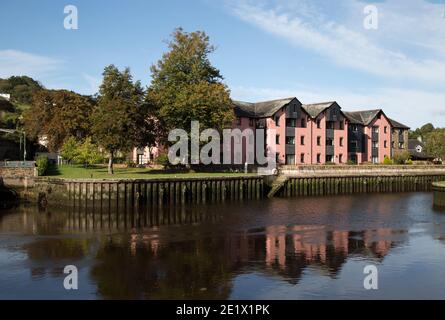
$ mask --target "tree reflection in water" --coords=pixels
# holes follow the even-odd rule
[[[408,232],[404,228],[374,227],[359,231],[347,228],[348,223],[339,228],[330,223],[331,216],[320,209],[317,223],[275,223],[278,219],[265,207],[263,212],[243,212],[247,206],[217,206],[194,207],[153,207],[122,211],[96,212],[67,209],[52,209],[41,213],[32,207],[22,207],[10,214],[4,213],[0,220],[0,232],[23,232],[27,234],[39,236],[23,246],[29,260],[32,277],[38,277],[48,273],[57,276],[63,276],[63,265],[76,264],[88,269],[88,280],[94,282],[100,298],[147,299],[226,299],[230,297],[234,280],[238,275],[256,272],[276,276],[291,284],[298,284],[307,268],[316,269],[320,276],[336,278],[343,266],[352,257],[362,257],[379,262],[396,246],[406,241]],[[355,203],[341,204],[338,210],[351,210]],[[256,203],[252,205],[257,211],[264,205]],[[252,221],[252,214],[257,214],[260,220]],[[371,210],[377,210],[370,203]]]

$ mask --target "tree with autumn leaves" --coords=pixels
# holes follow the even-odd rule
[[[46,135],[50,150],[59,151],[65,142],[73,144],[73,138],[95,144],[107,152],[109,157],[108,172],[113,175],[113,165],[117,152],[125,153],[136,147],[154,146],[167,143],[167,133],[173,129],[184,129],[189,132],[191,121],[199,121],[201,129],[213,128],[221,130],[230,125],[233,118],[233,111],[231,106],[230,93],[219,70],[210,63],[209,56],[216,49],[210,44],[208,35],[200,31],[188,33],[179,28],[175,30],[168,45],[169,51],[163,54],[162,58],[151,67],[151,82],[147,90],[143,89],[139,81],[134,81],[128,68],[121,71],[115,65],[110,65],[105,68],[98,96],[94,99],[64,90],[44,90],[37,92],[34,96],[32,108],[25,114],[25,124],[27,132],[36,138]]]
[[[90,134],[91,122],[91,114],[94,108],[94,103],[93,99],[78,94],[71,91],[63,90],[39,90],[33,96],[33,102],[30,108],[24,114],[24,123],[27,134],[29,138],[37,140],[39,138],[45,137],[48,143],[48,149],[51,151],[59,151],[65,140],[70,137],[74,137],[78,139],[83,139]]]

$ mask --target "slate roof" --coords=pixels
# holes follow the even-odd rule
[[[349,112],[343,111],[345,112],[343,112],[350,122],[354,124],[358,124],[365,125],[365,126],[369,125],[382,110],[380,109],[376,109],[372,110],[359,111]]]
[[[309,114],[311,118],[315,118],[321,113],[337,102],[334,101],[329,101],[331,102],[326,102],[310,104],[306,104],[302,105],[302,108]]]
[[[416,139],[409,139],[408,142],[408,150],[411,156],[417,159],[423,159],[427,160],[430,159],[434,159],[434,157],[429,155],[425,152],[425,144],[422,142]],[[417,148],[419,145],[422,149],[422,152],[417,152]]]
[[[238,101],[233,101],[236,116],[239,117],[264,118],[273,116],[279,110],[289,104],[293,100],[297,98],[292,97],[290,98],[282,99],[253,103]]]
[[[411,128],[403,124],[392,119],[389,119],[389,120],[391,124],[394,128],[405,129],[409,129]]]

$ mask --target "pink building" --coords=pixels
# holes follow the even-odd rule
[[[234,123],[234,128],[244,129],[250,128],[254,131],[259,128],[265,128],[267,137],[271,138],[270,130],[274,129],[276,133],[276,155],[277,163],[290,165],[297,164],[323,164],[330,162],[339,164],[347,162],[348,148],[347,140],[348,136],[348,121],[337,102],[329,102],[303,105],[296,97],[256,103],[234,101],[236,119]]]
[[[369,162],[372,163],[382,163],[385,157],[391,158],[392,138],[392,126],[390,120],[381,109],[352,112],[344,112],[350,123],[349,128],[349,159],[354,162],[359,163]]]
[[[154,161],[158,156],[160,152],[159,148],[157,147],[146,147],[144,148],[134,148],[132,151],[130,156],[133,162],[138,165],[146,165],[154,162]]]

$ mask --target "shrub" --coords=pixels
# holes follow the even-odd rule
[[[409,159],[406,161],[406,165],[413,165],[413,160]]]
[[[37,169],[39,177],[40,176],[44,176],[48,169],[49,165],[49,161],[47,157],[45,156],[39,156],[36,160]]]
[[[393,161],[387,156],[385,156],[384,159],[383,164],[386,165],[392,165],[393,163]]]
[[[330,166],[335,165],[337,164],[334,162],[326,162],[325,165],[332,165]]]
[[[126,167],[129,168],[134,168],[136,167],[136,163],[131,160],[126,160],[125,163]]]
[[[351,160],[348,160],[347,163],[347,165],[357,165],[357,163]]]
[[[156,159],[156,164],[161,165],[165,167],[168,166],[169,162],[168,156],[165,154],[160,154]]]
[[[396,152],[393,157],[393,160],[395,164],[405,164],[410,158],[410,154],[408,151],[404,151],[402,152]]]

